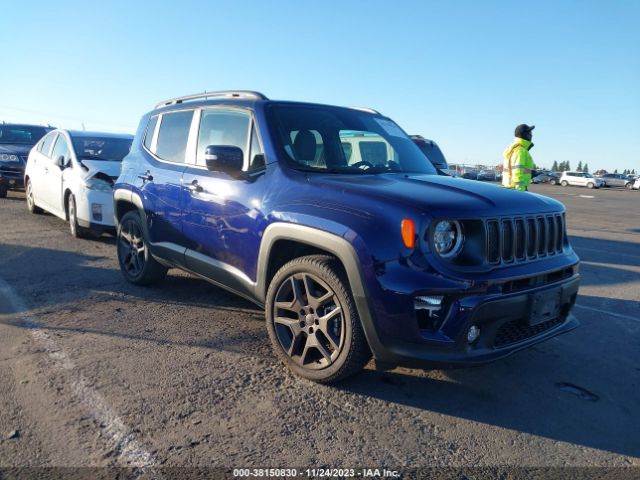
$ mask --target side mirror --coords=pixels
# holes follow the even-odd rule
[[[65,162],[65,157],[62,155],[61,155],[57,157],[54,162],[56,166],[57,166],[61,169],[64,169],[66,165]]]
[[[223,145],[210,145],[206,147],[204,157],[207,168],[210,171],[217,171],[226,173],[232,176],[236,176],[242,172],[243,162],[243,153],[240,147]]]

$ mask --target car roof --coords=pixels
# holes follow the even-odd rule
[[[133,139],[133,135],[129,134],[115,133],[106,132],[88,131],[79,131],[75,130],[57,129],[60,131],[67,132],[71,137],[75,137],[79,138],[84,137],[90,137],[113,138],[120,138]]]
[[[352,107],[309,102],[264,99],[260,98],[234,97],[219,97],[221,98],[189,100],[168,105],[159,105],[150,112],[154,114],[186,109],[220,105],[233,106],[248,108],[255,108],[257,104],[268,105],[291,106],[316,107],[342,109],[359,111],[379,116],[385,116],[370,108],[362,107]]]
[[[48,130],[52,130],[56,127],[40,125],[36,124],[32,124],[16,123],[2,122],[4,123],[0,123],[0,126],[17,127],[33,127],[42,128]]]

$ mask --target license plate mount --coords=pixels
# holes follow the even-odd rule
[[[531,309],[528,321],[529,326],[535,326],[554,319],[558,317],[560,313],[562,289],[558,289],[537,293],[532,295]]]

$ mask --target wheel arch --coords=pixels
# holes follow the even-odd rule
[[[344,238],[336,234],[304,225],[285,223],[273,223],[265,230],[260,249],[257,268],[257,276],[255,288],[255,297],[264,304],[269,283],[279,268],[279,263],[288,258],[283,264],[297,256],[291,256],[288,251],[282,252],[276,248],[290,248],[292,252],[301,252],[305,254],[327,254],[335,257],[339,261],[349,283],[349,288],[354,299],[365,335],[370,348],[374,356],[382,350],[382,345],[377,333],[368,299],[361,262],[352,244]]]
[[[114,203],[114,213],[116,224],[117,226],[119,223],[121,218],[130,211],[137,210],[142,214],[144,211],[142,200],[138,194],[129,190],[120,188],[115,190],[113,195]]]

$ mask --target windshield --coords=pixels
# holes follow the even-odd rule
[[[81,137],[73,137],[72,140],[76,156],[80,160],[120,161],[129,153],[133,139],[127,138],[91,137]]]
[[[275,136],[276,146],[290,165],[299,170],[335,173],[360,174],[385,173],[417,173],[436,174],[435,169],[407,135],[392,121],[386,118],[366,112],[353,109],[324,106],[298,105],[275,105],[270,106],[268,112]]]
[[[47,129],[43,127],[0,124],[0,144],[11,144],[34,145],[47,133]]]

